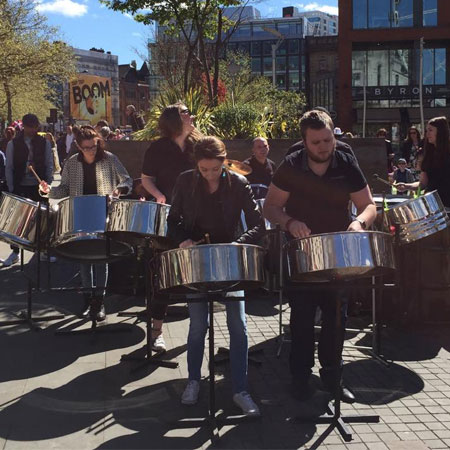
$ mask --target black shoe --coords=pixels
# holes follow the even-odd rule
[[[92,298],[90,306],[89,315],[92,321],[93,320],[99,321],[103,321],[106,319],[106,315],[105,308],[103,301],[103,296],[99,296],[101,297],[96,297]]]
[[[340,398],[342,402],[350,404],[355,402],[357,400],[356,399],[353,393],[347,388],[341,384],[340,388],[341,390],[340,394]],[[327,392],[329,392],[334,395],[334,387],[325,385],[324,388]]]
[[[88,294],[83,294],[84,300],[84,305],[81,311],[80,316],[82,318],[88,318],[90,314],[91,298],[92,297]]]

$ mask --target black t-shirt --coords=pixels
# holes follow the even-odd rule
[[[345,231],[350,223],[348,208],[348,203],[350,199],[350,193],[358,192],[366,186],[367,182],[358,165],[355,158],[343,152],[336,150],[326,172],[323,176],[319,176],[312,172],[308,165],[307,155],[305,149],[286,156],[273,178],[272,183],[279,188],[290,193],[286,206],[286,213],[290,216],[305,223],[311,230],[312,234],[317,234],[331,232]]]
[[[83,172],[83,195],[93,195],[97,194],[96,168],[96,162],[89,164],[82,160]]]
[[[276,169],[276,166],[274,162],[267,158],[264,164],[262,164],[253,156],[242,162],[248,165],[252,168],[252,173],[246,176],[250,184],[263,184],[269,186],[271,182],[274,173]]]
[[[226,229],[223,208],[220,193],[221,186],[218,190],[211,194],[206,192],[201,192],[201,203],[202,207],[198,208],[197,216],[195,221],[194,230],[194,240],[198,240],[204,238],[205,233],[209,233],[211,243],[226,243],[230,242],[230,238],[228,230]]]
[[[436,189],[445,207],[450,208],[450,157],[447,157],[443,163],[440,167],[433,167],[427,168],[426,172],[428,179],[427,192],[430,192]]]
[[[172,197],[172,193],[177,177],[183,172],[194,168],[195,164],[191,152],[182,150],[175,142],[168,138],[161,138],[151,144],[146,152],[142,169],[142,173],[155,178],[156,187],[163,193],[166,198],[166,202],[170,205]]]
[[[350,145],[344,142],[337,140],[336,141],[336,150],[338,150],[351,155],[356,159],[356,157]],[[291,146],[288,150],[285,156],[287,156],[297,151],[302,150],[305,148],[304,141],[299,141]]]

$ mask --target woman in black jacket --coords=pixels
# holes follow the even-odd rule
[[[194,156],[196,163],[196,169],[185,172],[180,175],[175,186],[170,212],[168,218],[168,236],[174,240],[180,248],[186,248],[197,244],[208,232],[211,243],[256,243],[264,229],[264,223],[246,178],[229,171],[223,165],[226,155],[225,144],[215,137],[206,137],[199,140],[194,147]],[[227,323],[230,335],[230,354],[233,391],[233,401],[248,415],[259,415],[259,410],[247,391],[248,344],[244,301],[226,301]],[[195,404],[198,398],[205,337],[208,325],[208,306],[206,302],[188,302],[190,321],[187,352],[189,380],[181,400],[183,404]],[[240,218],[243,210],[248,228],[242,235],[240,231]],[[242,292],[228,293],[240,296]]]
[[[401,156],[405,159],[410,169],[417,170],[417,162],[420,151],[423,147],[423,140],[421,136],[420,132],[417,127],[411,126],[408,130],[407,138],[403,142],[401,148]]]

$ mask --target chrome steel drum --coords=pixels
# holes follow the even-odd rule
[[[109,219],[107,227],[108,234],[115,240],[129,243],[133,245],[139,245],[143,244],[146,238],[150,239],[155,247],[165,249],[171,248],[170,243],[166,237],[167,231],[167,217],[171,206],[148,201],[130,200],[116,200],[111,203],[109,211]]]
[[[264,284],[264,251],[260,246],[232,243],[234,244],[212,244],[195,246],[183,249],[176,249],[163,252],[160,256],[159,289],[163,291],[174,292],[199,291],[203,292],[230,291],[255,288]]]
[[[388,273],[396,268],[394,259],[393,242],[392,236],[386,233],[370,231],[364,232],[343,232],[314,235],[291,241],[286,245],[288,264],[288,278],[294,282],[325,282],[343,280],[349,280],[357,278],[374,276]]]
[[[399,228],[399,241],[403,244],[407,244],[426,237],[442,230],[448,227],[449,221],[446,211],[437,191],[433,191],[417,198],[408,200],[390,209],[386,213],[389,224]]]
[[[107,196],[87,195],[65,198],[53,207],[56,214],[56,222],[54,238],[52,245],[55,252],[66,258],[79,261],[92,262],[98,262],[107,261],[131,254],[132,250],[128,244],[108,238],[105,233],[107,224]]]
[[[0,239],[28,250],[35,250],[37,246],[37,226],[39,206],[38,202],[15,195],[9,193],[3,192],[0,203]],[[41,247],[44,248],[47,238],[47,205],[41,203],[40,226]],[[54,216],[51,213],[50,219]]]

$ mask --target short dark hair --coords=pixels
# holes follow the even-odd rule
[[[333,134],[334,126],[333,122],[329,115],[322,111],[316,110],[312,110],[305,113],[301,118],[299,122],[301,135],[303,140],[307,139],[306,138],[306,130],[311,129],[319,130],[325,128],[329,128]]]
[[[38,117],[34,114],[25,114],[22,119],[22,123],[24,126],[33,127],[38,127],[40,124]]]
[[[431,144],[425,136],[424,154],[424,158],[422,162],[421,169],[426,172],[432,168],[434,168],[442,166],[450,155],[450,130],[448,120],[444,115],[439,117],[435,117],[429,120],[427,124],[436,128],[437,129],[436,140],[436,144]]]
[[[203,159],[217,159],[223,161],[226,159],[227,154],[225,144],[221,140],[214,136],[205,136],[200,139],[195,143],[194,148],[194,157],[196,162],[197,162]]]

